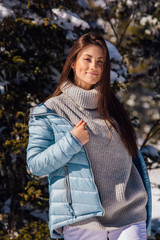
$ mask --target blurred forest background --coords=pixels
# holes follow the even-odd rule
[[[98,33],[105,38],[109,48],[111,61],[111,81],[113,89],[122,102],[129,113],[137,134],[138,144],[145,159],[148,170],[160,168],[160,50],[160,1],[130,0],[51,0],[0,0],[0,239],[27,240],[45,240],[50,239],[48,228],[48,186],[47,177],[36,178],[30,174],[26,165],[26,151],[28,135],[27,110],[39,103],[55,90],[65,59],[70,48],[75,40],[85,33],[91,31]],[[154,235],[153,239],[160,240],[160,234],[153,228]],[[160,180],[156,187],[160,189]]]

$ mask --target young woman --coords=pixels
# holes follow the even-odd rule
[[[112,91],[110,83],[110,62],[108,50],[105,42],[103,38],[93,33],[87,33],[80,37],[74,44],[69,53],[64,66],[58,86],[53,95],[48,98],[45,102],[32,109],[30,114],[29,129],[29,141],[27,151],[27,161],[30,172],[37,176],[48,174],[49,182],[49,223],[50,233],[52,238],[64,238],[66,240],[91,240],[98,239],[105,240],[108,238],[111,240],[146,240],[146,233],[150,233],[151,215],[151,200],[150,185],[145,163],[136,143],[136,135],[129,117],[121,104]]]

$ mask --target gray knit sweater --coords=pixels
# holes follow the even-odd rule
[[[115,229],[134,223],[146,220],[146,211],[145,206],[147,202],[147,194],[140,176],[136,168],[132,162],[132,156],[129,154],[116,130],[111,126],[112,140],[110,141],[109,131],[105,122],[98,112],[98,92],[97,88],[89,90],[85,90],[71,83],[66,87],[64,83],[61,89],[63,93],[58,96],[49,99],[44,103],[47,107],[57,112],[61,116],[68,119],[70,121],[75,125],[79,122],[81,118],[87,123],[87,128],[90,136],[89,141],[85,145],[86,150],[91,163],[91,167],[94,175],[94,179],[100,195],[102,205],[105,211],[105,215],[102,217],[96,217],[84,220],[80,222],[72,224],[71,226],[93,230],[107,230],[107,231]]]

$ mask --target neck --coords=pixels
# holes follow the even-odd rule
[[[84,82],[85,81],[81,81],[77,79],[75,79],[74,84],[75,85],[81,88],[87,90],[89,90],[93,89],[94,85],[89,84]]]
[[[98,90],[96,88],[90,89],[84,89],[76,85],[71,82],[66,81],[66,82],[63,83],[61,87],[61,91],[69,97],[78,105],[84,108],[90,109],[94,109],[98,108]]]

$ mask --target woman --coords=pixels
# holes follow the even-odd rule
[[[87,33],[80,37],[74,44],[69,53],[64,66],[58,86],[53,95],[48,98],[45,102],[35,107],[30,113],[29,132],[29,141],[27,151],[27,161],[30,172],[37,176],[48,174],[50,198],[49,199],[49,223],[50,233],[52,238],[64,238],[66,240],[92,240],[96,239],[125,240],[142,240],[146,239],[146,227],[148,234],[150,230],[151,202],[150,185],[148,176],[143,158],[137,147],[136,140],[136,134],[128,116],[122,105],[113,93],[110,84],[110,61],[107,47],[103,38],[93,33]]]

